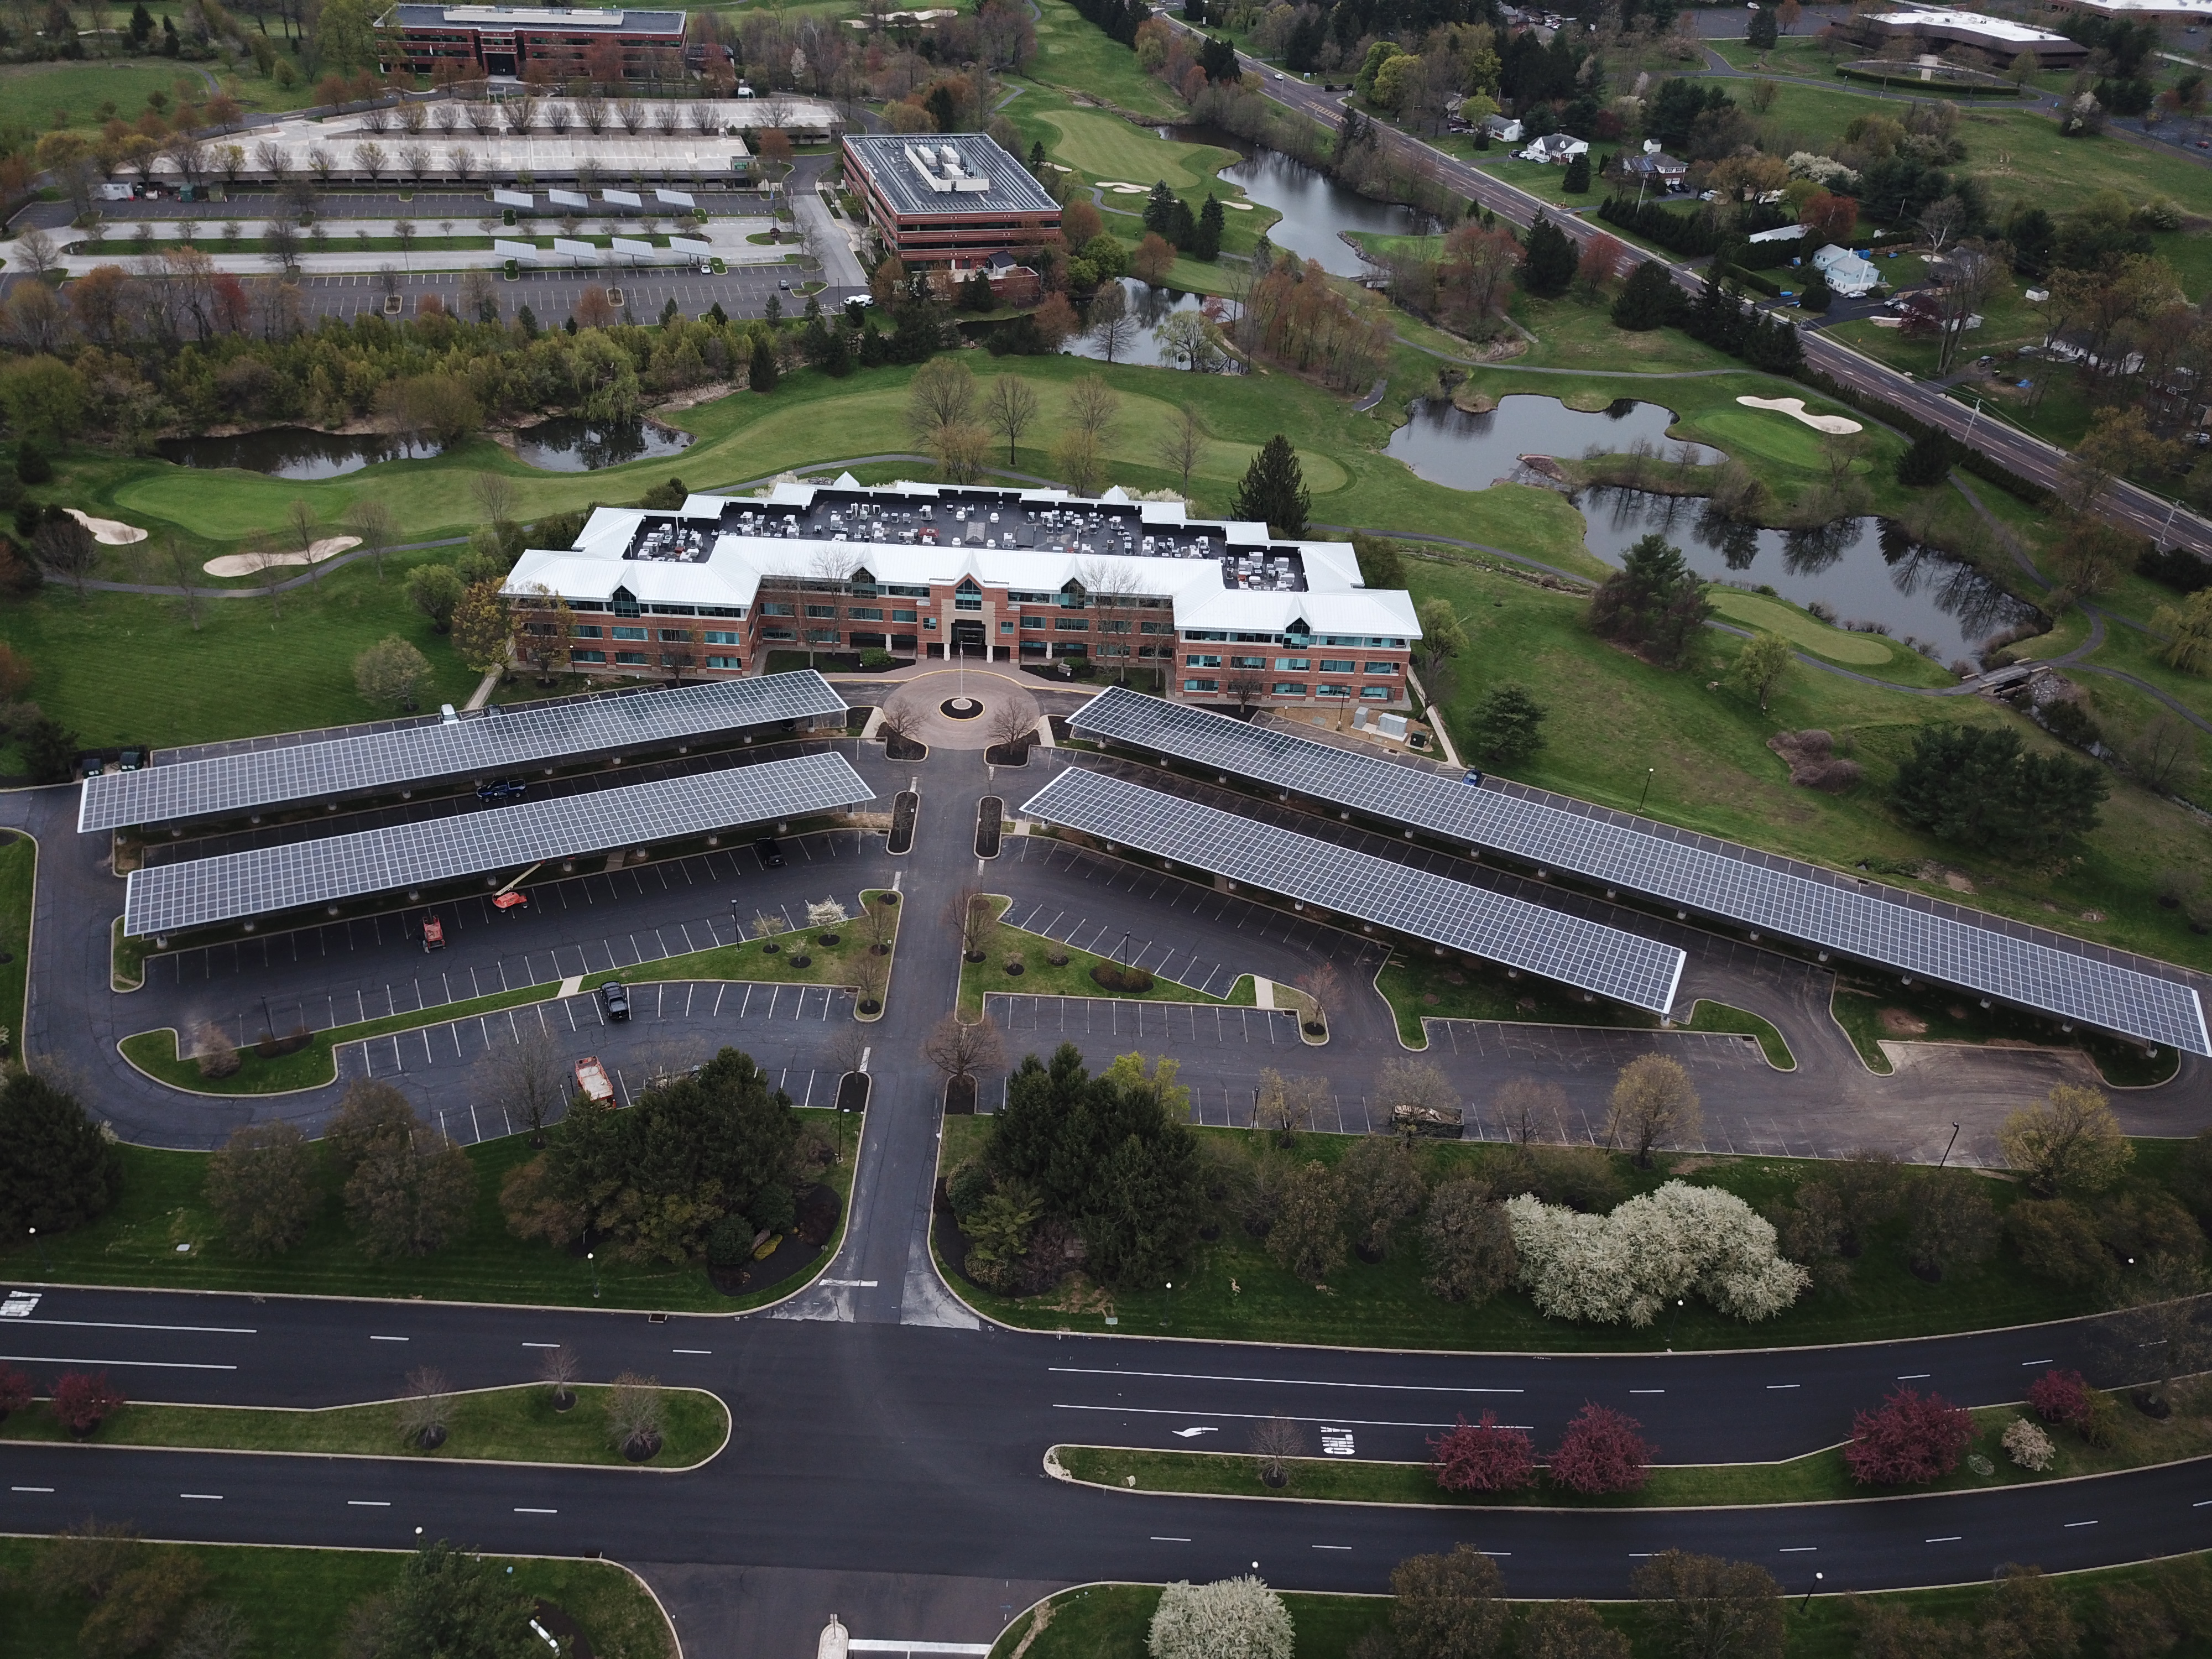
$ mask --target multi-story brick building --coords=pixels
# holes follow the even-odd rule
[[[601,41],[612,40],[620,50],[624,76],[636,81],[653,77],[655,52],[683,53],[687,15],[682,9],[627,10],[618,9],[400,3],[379,21],[386,44],[387,70],[400,66],[417,75],[433,75],[440,60],[471,64],[471,77],[522,77],[533,64],[545,63],[562,82],[586,76],[586,54]]]
[[[910,270],[954,267],[968,271],[986,264],[993,255],[1038,248],[1059,234],[1062,210],[1019,161],[991,138],[981,134],[887,136],[848,133],[842,143],[846,173],[866,204],[870,219],[886,252],[898,257]]]
[[[1181,502],[1133,501],[1115,490],[1094,501],[1057,491],[915,484],[865,489],[846,477],[830,485],[780,483],[764,498],[693,495],[676,512],[599,507],[570,550],[526,551],[503,589],[527,630],[555,630],[556,597],[574,617],[568,653],[579,672],[660,678],[726,677],[762,672],[771,651],[855,652],[878,648],[902,656],[1041,663],[1073,657],[1162,669],[1168,696],[1209,704],[1405,707],[1407,654],[1420,630],[1407,592],[1364,588],[1349,543],[1277,539],[1261,524],[1189,520]]]

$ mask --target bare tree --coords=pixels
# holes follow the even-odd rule
[[[990,953],[1000,934],[1000,910],[996,898],[971,885],[957,891],[946,907],[945,921],[960,937],[963,956],[970,963],[984,961]]]
[[[348,510],[349,528],[372,558],[379,581],[382,580],[384,556],[397,539],[396,519],[391,508],[381,498],[371,495],[361,499]]]
[[[1270,1486],[1281,1486],[1288,1481],[1288,1462],[1305,1456],[1308,1449],[1302,1426],[1293,1419],[1279,1416],[1263,1419],[1255,1424],[1250,1433],[1251,1451],[1259,1462],[1261,1479]]]
[[[407,1373],[406,1389],[398,1407],[398,1423],[402,1437],[425,1450],[435,1449],[446,1439],[451,1404],[451,1387],[442,1372],[426,1365]]]
[[[548,1384],[550,1391],[550,1402],[556,1412],[564,1412],[574,1407],[575,1397],[573,1385],[581,1374],[580,1360],[574,1351],[564,1344],[544,1350],[539,1359],[538,1373],[540,1380]]]
[[[494,525],[512,522],[518,495],[514,481],[503,474],[487,471],[475,473],[471,481],[471,495],[487,522]]]
[[[1230,670],[1220,681],[1221,691],[1234,705],[1241,716],[1249,718],[1267,695],[1270,683],[1265,671],[1244,666]]]
[[[1118,280],[1102,283],[1090,302],[1085,333],[1097,345],[1110,366],[1119,355],[1126,355],[1134,345],[1142,330],[1138,321],[1128,313],[1127,296]]]
[[[1208,439],[1194,406],[1188,402],[1180,405],[1176,416],[1158,441],[1157,454],[1164,465],[1178,475],[1182,493],[1188,495],[1191,474],[1203,457]]]
[[[1273,1067],[1263,1069],[1255,1095],[1255,1128],[1273,1132],[1282,1145],[1290,1145],[1299,1133],[1311,1128],[1320,1110],[1330,1102],[1333,1095],[1327,1078],[1304,1074],[1285,1075]]]
[[[923,1056],[951,1083],[998,1069],[1004,1064],[1004,1046],[996,1025],[986,1017],[972,1024],[962,1022],[956,1014],[947,1014],[937,1024],[923,1043]]]
[[[495,1045],[482,1063],[487,1067],[487,1103],[500,1108],[510,1119],[528,1125],[533,1146],[544,1145],[544,1124],[569,1097],[569,1079],[564,1044],[526,1011],[515,1014],[516,1038],[513,1042]]]
[[[1138,599],[1144,579],[1134,562],[1111,557],[1087,560],[1078,573],[1095,617],[1094,628],[1100,637],[1093,648],[1093,658],[1115,658],[1121,679],[1126,682],[1128,668],[1134,660]]]
[[[98,545],[90,530],[73,516],[63,514],[42,520],[33,537],[33,549],[40,565],[52,573],[70,581],[82,599],[85,595],[87,582],[98,563]]]
[[[1108,442],[1119,416],[1120,398],[1103,376],[1093,374],[1080,376],[1069,384],[1066,409],[1071,427],[1092,437],[1102,447]]]
[[[1656,1053],[1638,1056],[1621,1069],[1613,1089],[1607,1121],[1607,1145],[1631,1147],[1639,1167],[1650,1168],[1651,1150],[1662,1141],[1681,1142],[1696,1137],[1701,1121],[1699,1100],[1686,1070],[1674,1060]]]
[[[888,702],[880,708],[877,726],[878,732],[885,739],[887,749],[891,742],[911,743],[915,741],[913,734],[919,726],[921,716],[918,711],[909,707]]]
[[[1329,1011],[1338,1005],[1344,994],[1342,976],[1333,963],[1323,960],[1298,977],[1294,983],[1313,1006],[1309,1024],[1316,1027],[1311,1034],[1320,1035],[1320,1028],[1324,1027]]]
[[[194,631],[198,631],[202,624],[204,602],[196,580],[201,570],[198,559],[173,529],[164,532],[162,544],[163,558],[174,585],[179,588],[187,620]]]
[[[1016,459],[1016,447],[1021,434],[1036,426],[1039,415],[1039,399],[1026,381],[1018,376],[997,375],[984,399],[984,417],[992,431],[1007,441],[1008,467],[1012,467]]]
[[[318,516],[313,505],[303,498],[294,498],[286,509],[287,526],[293,541],[306,565],[311,582],[319,580],[319,562],[313,556],[319,527]]]
[[[888,953],[896,937],[897,907],[884,902],[885,895],[878,894],[873,902],[864,905],[861,915],[861,925],[872,954],[881,956]]]
[[[1039,714],[1034,702],[1017,692],[1002,701],[994,701],[987,725],[992,748],[1024,749],[1035,738]]]
[[[2194,781],[2201,768],[2197,738],[2185,722],[2164,712],[2154,714],[2123,747],[2130,765],[2148,787],[2160,793],[2182,793]]]
[[[1455,1128],[1463,1123],[1461,1100],[1448,1075],[1433,1062],[1408,1059],[1391,1059],[1383,1065],[1376,1085],[1376,1101],[1395,1127],[1409,1132],[1426,1128]]]
[[[1492,1096],[1492,1107],[1507,1134],[1517,1144],[1526,1146],[1540,1139],[1547,1130],[1563,1125],[1569,1103],[1564,1091],[1556,1084],[1524,1078],[1506,1080]]]
[[[15,259],[21,269],[36,278],[44,278],[59,263],[59,252],[52,239],[43,230],[34,227],[18,238],[15,246]]]

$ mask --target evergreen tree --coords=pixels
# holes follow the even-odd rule
[[[516,325],[527,340],[536,340],[541,330],[538,320],[531,307],[526,302],[518,307],[515,319]]]
[[[97,1219],[113,1205],[121,1190],[122,1171],[119,1152],[71,1095],[33,1073],[12,1073],[0,1088],[0,1237],[20,1243],[34,1226],[43,1237],[60,1234]]]
[[[1211,37],[1200,52],[1199,62],[1209,82],[1216,83],[1240,79],[1241,74],[1233,46],[1227,40]]]
[[[1571,194],[1585,194],[1590,189],[1591,168],[1587,151],[1572,156],[1567,165],[1562,191]]]
[[[440,1541],[424,1545],[408,1562],[392,1595],[368,1621],[368,1651],[376,1659],[417,1659],[434,1655],[470,1659],[515,1659],[536,1650],[529,1624],[533,1599],[491,1561]]]
[[[1531,295],[1543,299],[1565,295],[1573,280],[1579,263],[1575,244],[1547,215],[1540,215],[1528,233],[1522,272],[1522,284]]]
[[[1900,767],[1892,791],[1892,803],[1905,822],[1942,837],[1977,848],[2045,854],[2095,827],[2109,787],[2100,768],[2059,755],[2024,752],[2019,734],[2008,727],[1924,726],[1916,737],[1914,752]]]
[[[142,0],[134,5],[129,19],[128,33],[134,46],[143,47],[155,28],[154,18]]]
[[[1816,315],[1825,313],[1830,307],[1833,296],[1823,274],[1816,269],[1813,271],[1797,298],[1797,305],[1801,311]]]
[[[67,782],[72,776],[78,744],[77,735],[51,716],[42,714],[18,735],[18,741],[31,781],[44,785]]]
[[[1172,211],[1178,199],[1164,180],[1157,181],[1148,195],[1141,217],[1146,229],[1167,236],[1172,220]]]
[[[1198,240],[1198,225],[1187,204],[1179,198],[1175,200],[1170,211],[1168,228],[1162,234],[1179,250],[1190,251]]]
[[[750,362],[749,383],[752,390],[763,393],[772,392],[776,384],[779,372],[775,350],[765,334],[755,336]]]
[[[854,364],[854,354],[850,331],[841,326],[830,330],[829,350],[821,365],[832,378],[843,378],[850,374]]]
[[[1627,331],[1648,331],[1662,326],[1670,319],[1679,302],[1676,291],[1664,264],[1656,258],[1639,261],[1613,304],[1610,318],[1614,325]]]
[[[1027,161],[1028,170],[1041,179],[1047,165],[1047,156],[1045,148],[1041,140],[1033,142]]]
[[[1622,568],[1607,580],[1590,600],[1587,618],[1593,631],[1605,637],[1646,648],[1656,660],[1671,666],[1680,664],[1710,612],[1702,580],[1690,570],[1681,551],[1655,532],[1644,537],[1625,555]]]
[[[717,327],[725,326],[729,319],[717,299],[711,306],[705,318]]]
[[[1218,200],[1210,194],[1198,218],[1196,234],[1189,251],[1200,261],[1211,263],[1218,258],[1226,213]]]
[[[1777,313],[1747,319],[1738,350],[1749,366],[1773,374],[1793,374],[1803,361],[1796,325]]]
[[[1231,515],[1240,520],[1265,522],[1278,534],[1287,537],[1300,537],[1307,527],[1310,495],[1304,483],[1301,465],[1288,438],[1279,433],[1272,436],[1250,464],[1235,497]]]
[[[1747,40],[1748,46],[1754,51],[1765,52],[1772,49],[1778,43],[1778,31],[1775,10],[1771,3],[1762,5],[1750,15]]]
[[[1480,755],[1494,763],[1510,764],[1528,759],[1542,744],[1541,727],[1548,712],[1522,684],[1509,682],[1495,686],[1477,708],[1473,724],[1473,745]]]
[[[1896,465],[1896,477],[1900,483],[1909,487],[1923,488],[1942,483],[1957,459],[1960,448],[1947,434],[1932,428],[1923,431],[1899,459]]]

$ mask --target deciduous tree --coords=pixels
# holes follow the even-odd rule
[[[1534,1443],[1526,1431],[1498,1423],[1494,1410],[1485,1409],[1477,1424],[1469,1425],[1462,1415],[1454,1428],[1429,1441],[1437,1484],[1443,1490],[1485,1492],[1520,1491],[1533,1483],[1535,1476]]]
[[[1923,1485],[1954,1472],[1976,1433],[1972,1413],[1950,1404],[1940,1393],[1923,1395],[1909,1388],[1899,1388],[1878,1409],[1860,1411],[1855,1417],[1851,1437],[1843,1454],[1854,1480],[1863,1485]]]
[[[1651,1449],[1640,1435],[1641,1425],[1635,1419],[1594,1403],[1588,1403],[1570,1423],[1547,1465],[1550,1480],[1569,1490],[1588,1495],[1638,1490],[1644,1485]]]
[[[240,1126],[209,1161],[204,1192],[234,1252],[249,1258],[280,1254],[302,1241],[320,1201],[312,1149],[301,1131],[289,1121],[277,1120]]]
[[[2017,1109],[2007,1117],[1998,1133],[1999,1145],[2009,1165],[2025,1176],[2032,1190],[2042,1194],[2100,1191],[2119,1178],[2133,1159],[2133,1150],[2101,1091],[2081,1085],[2057,1085],[2039,1103]]]
[[[357,691],[367,701],[401,711],[413,705],[420,691],[432,678],[431,665],[416,647],[396,635],[391,635],[358,653],[353,665]]]
[[[1786,1648],[1786,1615],[1777,1582],[1763,1567],[1670,1549],[1642,1564],[1632,1576],[1631,1583],[1660,1642],[1680,1659],[1780,1659]]]
[[[1607,1144],[1631,1149],[1639,1167],[1650,1168],[1653,1148],[1663,1142],[1679,1143],[1694,1139],[1702,1122],[1698,1097],[1681,1064],[1668,1056],[1652,1054],[1639,1056],[1622,1067],[1613,1090],[1607,1121]]]
[[[1425,1288],[1443,1300],[1478,1306],[1512,1283],[1517,1269],[1517,1256],[1510,1220],[1485,1182],[1470,1176],[1439,1183],[1431,1197],[1422,1229]]]
[[[1416,1555],[1401,1562],[1392,1573],[1391,1631],[1403,1659],[1492,1659],[1504,1650],[1512,1624],[1503,1575],[1494,1559],[1461,1542],[1449,1553]]]

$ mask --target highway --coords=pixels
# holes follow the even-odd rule
[[[2056,489],[2064,485],[2067,452],[1974,411],[1936,389],[1869,358],[1811,326],[1798,330],[1806,363],[1853,390],[1886,403],[1966,442],[2036,485]],[[1393,155],[1419,159],[1441,183],[1516,226],[1525,228],[1543,212],[1578,243],[1609,231],[1603,224],[1583,220],[1392,126],[1376,122],[1371,128]],[[2106,487],[2095,505],[2100,516],[2136,534],[2212,557],[2212,523],[2130,483],[2117,480]],[[1334,130],[1341,125],[1345,94],[1330,92],[1242,53],[1238,61],[1270,99]],[[1693,292],[1703,285],[1703,273],[1620,239],[1629,262],[1660,261],[1680,287]],[[1198,40],[1204,35],[1172,14],[1163,13],[1172,26]]]

